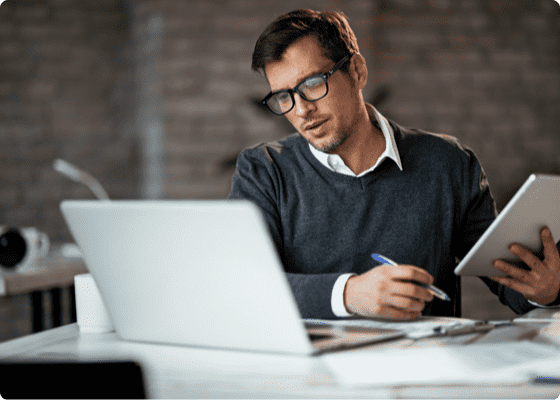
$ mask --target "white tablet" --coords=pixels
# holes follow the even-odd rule
[[[543,226],[549,226],[556,243],[560,240],[560,176],[532,174],[526,181],[495,220],[467,254],[454,271],[456,275],[469,276],[503,276],[506,275],[493,266],[494,259],[502,259],[513,264],[521,265],[519,259],[509,251],[509,245],[515,242],[520,244],[535,253],[542,250],[542,241],[539,233]]]

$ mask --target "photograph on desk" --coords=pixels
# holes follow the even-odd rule
[[[184,329],[221,326],[214,333],[227,343],[224,323],[237,321],[227,311],[245,304],[243,311],[251,327],[261,322],[263,344],[267,335],[288,350],[290,343],[312,353],[306,325],[345,329],[385,329],[399,334],[370,345],[331,355],[405,350],[439,342],[442,346],[483,346],[492,342],[526,344],[527,358],[515,359],[528,368],[511,377],[533,394],[556,388],[535,383],[528,366],[545,352],[539,346],[549,346],[553,355],[557,345],[552,318],[531,319],[532,312],[553,315],[560,306],[559,215],[535,220],[533,210],[517,215],[511,226],[535,242],[525,242],[506,229],[502,253],[486,253],[495,273],[454,273],[459,265],[477,259],[470,256],[532,175],[560,178],[560,6],[556,0],[323,0],[277,1],[193,0],[6,0],[0,5],[0,347],[15,349],[18,342],[46,345],[40,354],[59,354],[46,338],[57,341],[58,333],[74,343],[106,336],[123,349],[131,343],[118,338],[119,331],[81,332],[76,313],[75,276],[91,274],[115,326],[114,301],[108,301],[107,277],[118,278],[123,291],[149,293],[146,308],[127,304],[128,314],[172,324],[181,310],[195,313]],[[268,239],[268,262],[254,260],[261,251],[246,220],[228,229],[254,246],[241,255],[235,246],[225,249],[220,235],[203,247],[194,241],[211,222],[220,225],[215,213],[196,221],[180,218],[179,212],[166,232],[158,219],[137,221],[120,231],[144,235],[145,243],[164,245],[163,237],[173,237],[174,249],[151,249],[152,275],[144,275],[129,261],[137,259],[127,235],[118,236],[122,219],[114,218],[106,233],[90,228],[111,250],[100,255],[84,248],[62,214],[61,205],[68,201],[102,204],[175,204],[245,201],[255,206]],[[168,296],[170,288],[184,287],[170,313],[152,308]],[[199,263],[184,265],[185,283],[173,279],[170,266],[196,255]],[[226,253],[217,266],[228,272],[217,276],[200,263]],[[103,265],[105,273],[90,269],[94,256],[129,262]],[[150,337],[185,343],[181,333],[169,327],[165,336],[152,331]],[[539,213],[556,202],[537,189],[535,203]],[[226,278],[247,290],[217,290],[212,283]],[[544,357],[542,366],[532,371],[547,377],[545,369],[556,367]],[[344,376],[324,367],[333,384]],[[459,349],[439,354],[443,357],[466,356]],[[283,320],[297,322],[273,330]],[[211,343],[199,342],[200,355]],[[524,230],[526,219],[538,224]],[[149,207],[139,211],[148,219]],[[200,388],[206,378],[198,374]]]

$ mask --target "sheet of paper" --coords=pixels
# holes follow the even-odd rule
[[[342,384],[361,387],[372,386],[460,384],[491,383],[510,383],[519,382],[560,371],[560,351],[550,346],[524,341],[492,344],[404,349],[370,353],[340,353],[326,354],[321,357],[337,381]]]
[[[560,318],[558,321],[552,322],[545,327],[540,331],[540,335],[551,340],[558,345],[560,345]]]

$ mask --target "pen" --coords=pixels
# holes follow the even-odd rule
[[[416,284],[432,291],[434,295],[442,300],[451,301],[450,297],[444,292],[440,289],[430,284],[427,284],[415,281],[411,281]],[[377,261],[385,264],[389,264],[395,266],[399,265],[397,263],[384,256],[377,254],[372,254],[372,257]]]
[[[535,383],[546,384],[550,384],[559,385],[560,383],[560,378],[558,377],[538,376],[537,375],[533,382]]]

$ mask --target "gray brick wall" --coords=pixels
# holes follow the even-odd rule
[[[277,139],[293,130],[284,120],[265,113],[253,104],[269,90],[264,79],[250,71],[250,58],[257,36],[275,16],[296,8],[341,9],[349,16],[371,73],[364,97],[371,101],[385,87],[387,96],[378,109],[400,123],[457,136],[480,156],[501,209],[530,172],[560,173],[560,140],[558,129],[560,115],[559,8],[553,0],[523,1],[492,0],[369,0],[347,1],[167,0],[135,1],[113,0],[8,0],[0,10],[0,224],[34,225],[47,232],[54,242],[72,240],[57,207],[64,198],[94,198],[89,191],[52,171],[52,161],[59,156],[94,174],[113,198],[142,198],[149,165],[160,166],[160,197],[170,199],[225,198],[229,191],[233,162],[241,149],[261,141]],[[467,316],[480,312],[508,315],[492,296],[476,282],[467,280],[464,287]],[[134,32],[154,16],[163,20],[162,45],[145,64],[140,60],[149,50]],[[150,96],[152,121],[161,121],[161,151],[153,160],[147,152],[145,114],[140,111],[145,93]],[[143,65],[149,65],[158,84],[143,88]],[[10,315],[14,299],[0,299],[0,315]]]
[[[66,198],[94,198],[88,189],[65,178],[52,169],[53,159],[62,158],[94,174],[102,183],[113,198],[138,198],[139,161],[138,146],[131,128],[134,103],[128,29],[128,5],[119,1],[75,1],[71,0],[17,1],[9,0],[0,5],[0,171],[0,225],[36,226],[49,234],[52,242],[70,240],[70,235],[58,208],[60,201]],[[0,341],[31,332],[29,300],[26,294],[0,299]]]
[[[560,173],[560,138],[557,128],[560,122],[560,53],[559,48],[560,8],[553,0],[531,1],[494,1],[472,0],[450,1],[379,1],[379,12],[373,35],[376,45],[375,81],[389,87],[391,96],[382,109],[386,114],[405,124],[454,135],[474,150],[485,168],[499,207],[503,208],[511,196],[531,172]]]
[[[89,171],[101,181],[114,198],[136,197],[138,182],[138,158],[136,140],[129,127],[134,104],[128,45],[128,16],[126,4],[118,1],[11,1],[4,2],[0,9],[0,119],[0,223],[28,226],[34,225],[48,232],[53,241],[70,240],[69,232],[61,219],[58,204],[63,198],[93,198],[87,188],[78,185],[52,170],[52,161],[60,157]]]

